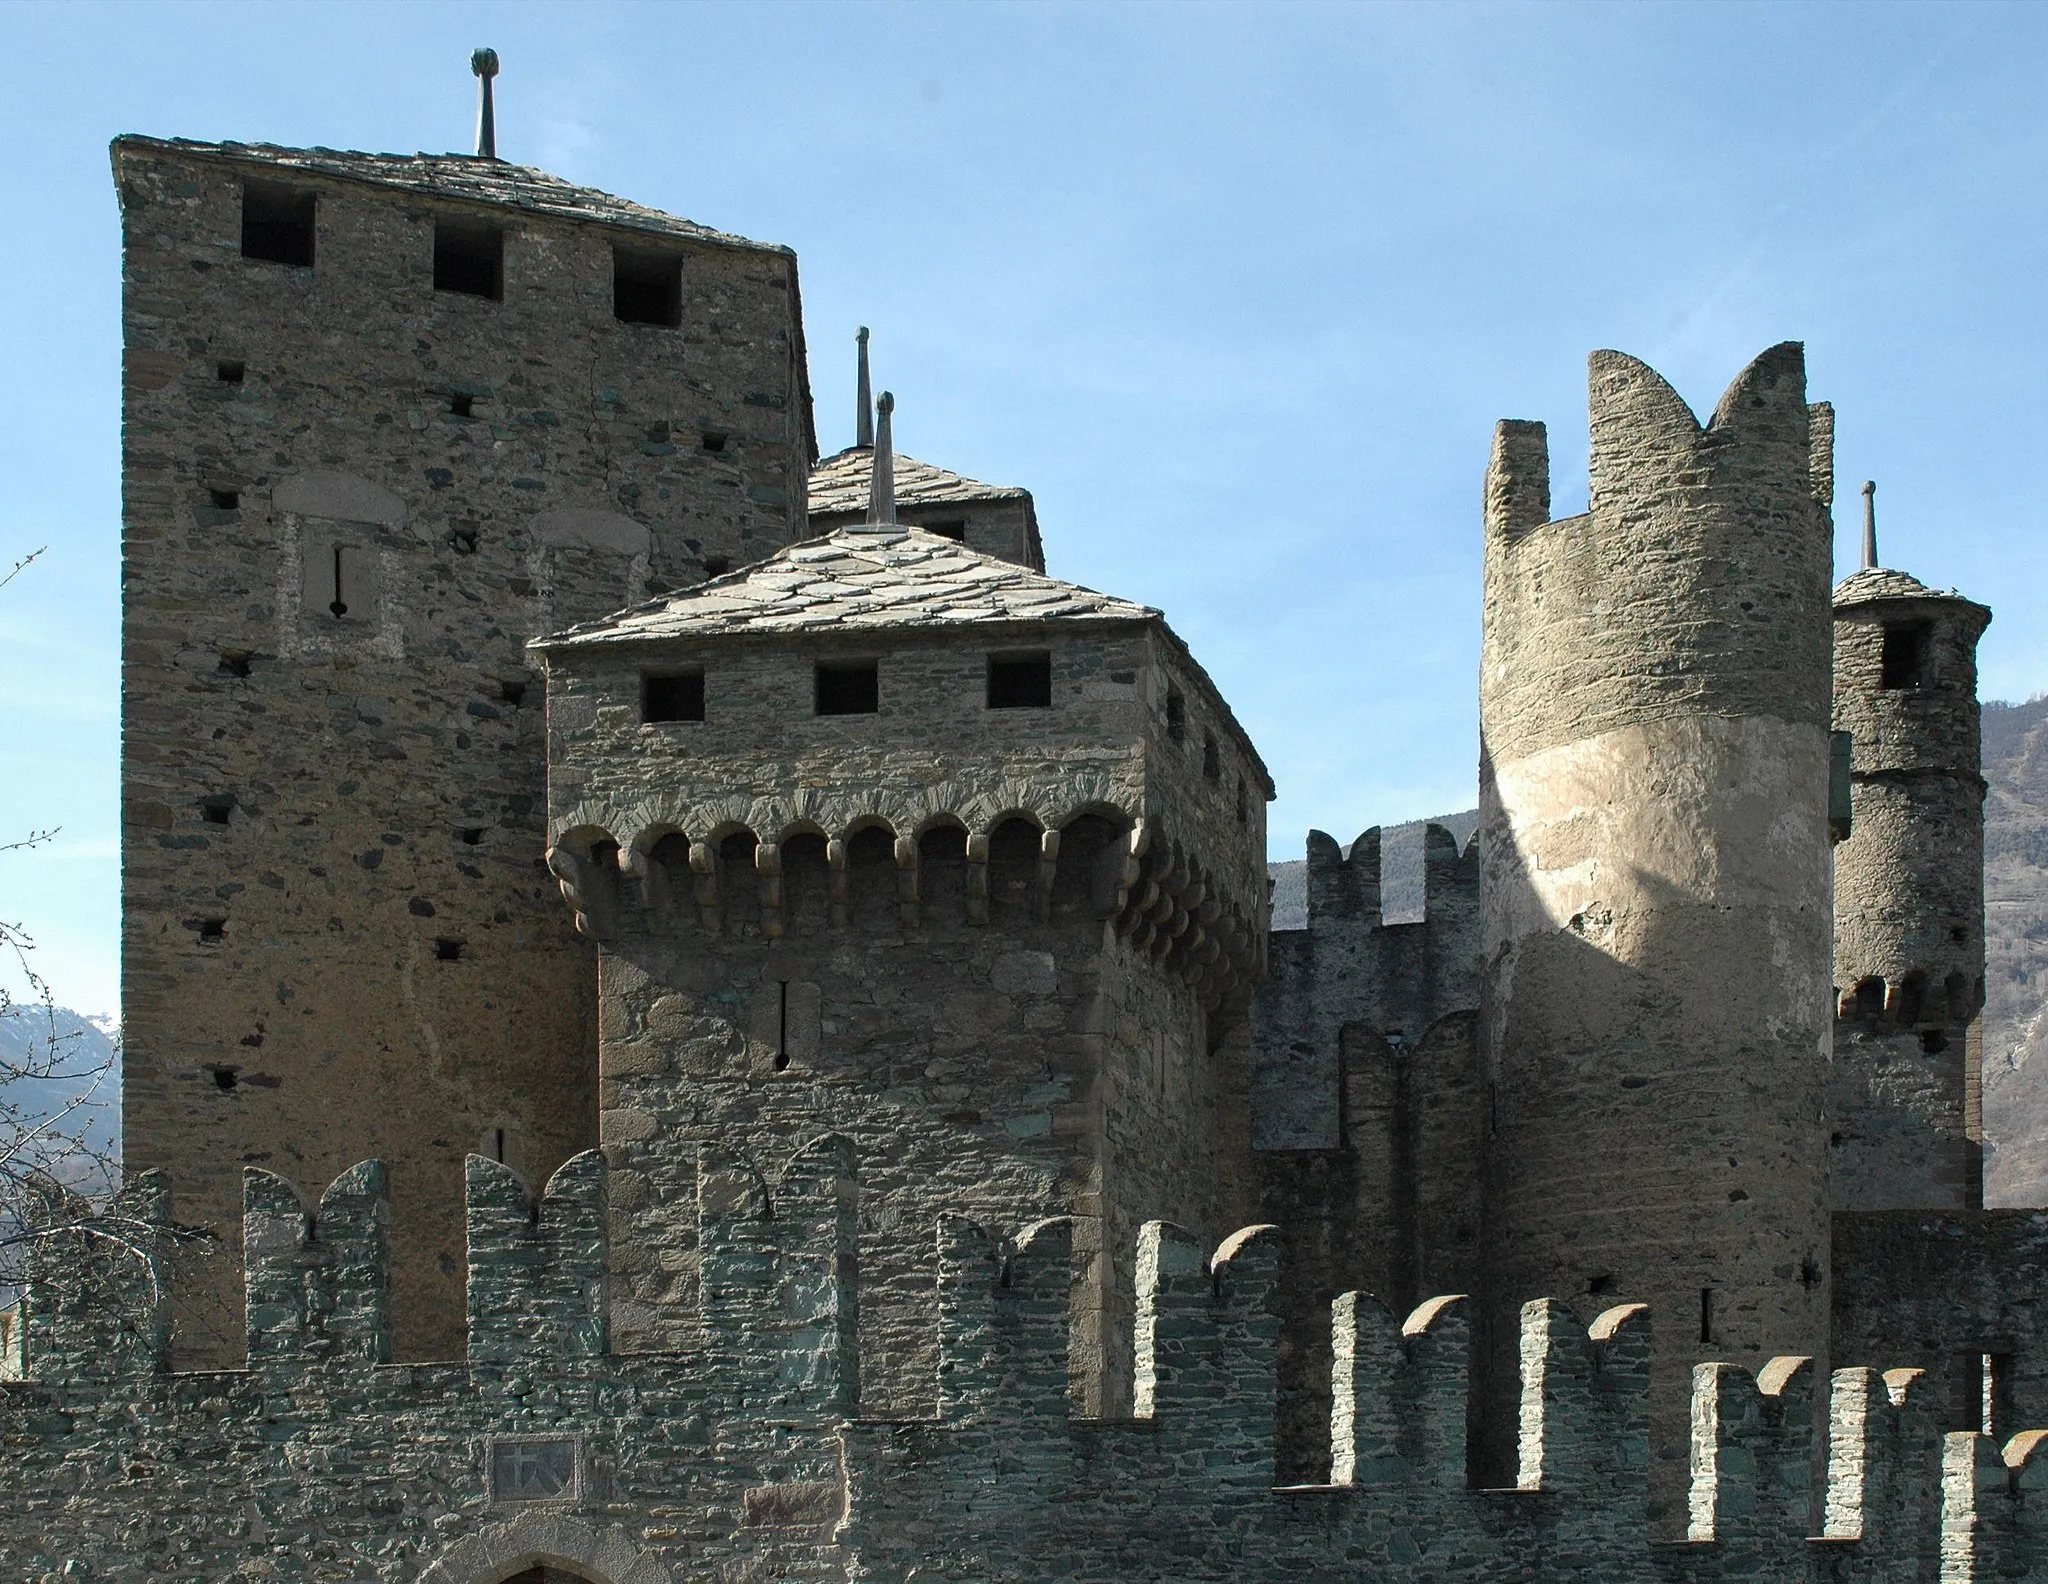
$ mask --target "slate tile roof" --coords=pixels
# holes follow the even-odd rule
[[[1158,621],[1158,610],[1109,596],[974,551],[945,537],[902,525],[882,528],[848,527],[787,547],[763,562],[606,618],[535,640],[531,648],[555,650],[732,633],[788,633],[1068,621]]]
[[[724,233],[592,188],[575,185],[538,169],[463,154],[380,154],[320,148],[294,149],[270,145],[154,138],[131,134],[115,139],[116,156],[125,148],[152,149],[261,167],[275,174],[314,174],[526,211],[558,219],[589,222],[719,245],[787,254],[792,250]]]
[[[1895,568],[1864,568],[1847,577],[1833,591],[1833,605],[1839,608],[1889,598],[1945,599],[1966,600],[1955,590],[1940,591],[1927,587],[1909,574]]]
[[[895,457],[895,489],[898,506],[961,504],[999,500],[1029,500],[1029,492],[1020,487],[989,485],[898,453]],[[872,472],[873,450],[854,446],[824,459],[813,469],[809,481],[809,513],[814,516],[866,510]]]

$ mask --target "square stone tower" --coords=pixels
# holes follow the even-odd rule
[[[180,1217],[220,1234],[219,1278],[186,1283],[185,1361],[231,1360],[240,1345],[240,1173],[251,1163],[315,1185],[369,1155],[392,1170],[394,1310],[400,1358],[456,1356],[462,1343],[462,1161],[477,1150],[540,1176],[595,1139],[593,974],[589,954],[545,895],[541,681],[524,641],[761,556],[800,535],[813,444],[794,257],[491,158],[354,154],[123,137],[112,146],[125,238],[123,815],[126,1164],[169,1171]]]
[[[936,1320],[933,1223],[949,1213],[1011,1231],[1055,1212],[1088,1218],[1075,1290],[1074,1375],[1079,1401],[1093,1412],[1128,1410],[1136,1233],[1148,1217],[1177,1220],[1211,1239],[1238,1223],[1245,1200],[1246,1004],[1266,943],[1265,769],[1225,703],[1155,610],[1095,594],[920,530],[891,524],[834,531],[734,575],[535,644],[548,670],[550,857],[584,933],[600,941],[602,1139],[612,1166],[613,1343],[625,1351],[691,1344],[702,1151],[764,1174],[822,1130],[846,1134],[860,1162],[863,1411],[931,1411]]]

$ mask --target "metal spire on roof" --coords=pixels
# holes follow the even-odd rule
[[[875,436],[868,354],[869,330],[864,325],[857,330],[857,405],[858,411],[856,447],[871,448],[875,445]]]
[[[891,417],[895,405],[893,395],[885,390],[875,404],[878,419],[871,470],[871,484],[867,523],[871,526],[894,526],[897,522],[893,467],[893,443]]]
[[[1867,481],[1863,484],[1864,516],[1862,553],[1862,569],[1874,569],[1879,565],[1878,561],[1874,507],[1875,481]]]
[[[497,160],[495,140],[494,107],[492,81],[499,71],[499,60],[495,50],[487,47],[473,51],[471,67],[480,84],[476,155],[481,158]]]

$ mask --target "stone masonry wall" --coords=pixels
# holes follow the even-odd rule
[[[754,559],[799,533],[811,443],[793,260],[785,250],[647,235],[268,165],[263,158],[125,138],[114,149],[124,222],[124,991],[126,1163],[172,1174],[183,1213],[233,1245],[244,1164],[319,1183],[362,1155],[382,1155],[392,1172],[398,1356],[448,1358],[460,1350],[460,1163],[475,1148],[542,1174],[595,1140],[593,961],[556,905],[545,865],[541,685],[526,638],[703,576],[706,561]],[[240,256],[242,184],[278,179],[316,197],[316,262],[302,268]],[[611,314],[613,242],[672,249],[683,269],[682,328],[619,323]],[[501,302],[431,288],[436,218],[504,226]],[[181,1357],[226,1362],[239,1352],[239,1275],[230,1258],[181,1323]],[[352,605],[332,615],[335,558],[344,557]]]

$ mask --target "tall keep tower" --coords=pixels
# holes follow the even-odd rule
[[[1975,648],[1992,615],[1986,607],[1876,564],[1874,520],[1869,520],[1863,569],[1843,581],[1834,593],[1834,726],[1851,737],[1851,834],[1835,849],[1835,1079],[1830,1109],[1835,1203],[1844,1210],[1979,1208],[1982,1204],[1981,1046],[1978,1016],[1984,1000],[1983,799]]]
[[[320,1185],[365,1155],[388,1161],[393,1178],[393,1304],[400,1357],[457,1357],[462,1343],[462,1162],[477,1150],[540,1177],[596,1138],[594,964],[548,896],[540,675],[524,640],[763,555],[800,535],[812,441],[794,257],[489,157],[372,155],[122,137],[112,146],[125,238],[123,813],[126,1166],[168,1170],[181,1214],[237,1249],[244,1165]],[[182,1338],[190,1362],[232,1358],[241,1344],[239,1260],[229,1257]]]
[[[1763,354],[1732,383],[1705,429],[1659,374],[1614,351],[1590,359],[1590,513],[1550,522],[1546,440],[1539,424],[1502,423],[1487,478],[1481,785],[1484,918],[1481,1041],[1489,1096],[1484,1272],[1491,1426],[1512,1426],[1515,1307],[1532,1293],[1578,1294],[1589,1308],[1645,1300],[1658,1318],[1654,1430],[1667,1497],[1683,1478],[1687,1386],[1693,1360],[1717,1355],[1752,1366],[1775,1354],[1825,1355],[1829,1320],[1827,1156],[1821,1113],[1829,1040],[1829,528],[1815,493],[1801,347],[1786,343]]]

